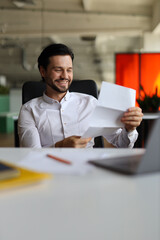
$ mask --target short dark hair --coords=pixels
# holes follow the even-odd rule
[[[38,58],[38,67],[40,70],[40,66],[43,66],[44,70],[45,68],[46,70],[49,63],[49,57],[59,55],[69,55],[71,58],[73,62],[74,56],[74,55],[71,49],[65,45],[63,44],[52,44],[48,46],[43,50]]]

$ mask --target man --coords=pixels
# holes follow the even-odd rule
[[[85,94],[69,92],[68,90],[73,78],[73,64],[74,54],[68,47],[62,44],[52,44],[45,48],[40,55],[38,59],[38,67],[41,75],[46,84],[46,90],[42,97],[33,99],[22,106],[19,116],[18,124],[18,128],[20,143],[21,147],[32,147],[36,148],[47,147],[72,147],[77,148],[92,147],[94,144],[94,140],[90,138],[80,138],[89,126],[89,119],[97,103],[97,99],[89,95]],[[132,148],[137,138],[138,134],[136,128],[142,120],[143,115],[141,109],[137,107],[134,107],[129,109],[123,116],[121,120],[124,124],[124,128],[117,131],[109,136],[104,136],[111,144],[117,147],[127,147]]]

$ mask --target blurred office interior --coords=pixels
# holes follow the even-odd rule
[[[71,47],[75,53],[74,68],[74,79],[91,79],[95,80],[99,89],[102,81],[121,84],[125,86],[136,88],[138,94],[140,94],[140,82],[145,86],[148,94],[152,94],[157,87],[160,95],[160,7],[160,0],[52,0],[0,0],[0,7],[0,83],[2,90],[6,87],[10,90],[7,98],[3,91],[0,95],[0,147],[6,146],[10,147],[14,146],[14,121],[17,117],[22,103],[21,96],[21,89],[24,82],[33,80],[40,81],[40,75],[37,66],[37,58],[44,47],[52,43],[63,43]],[[147,56],[144,61],[143,55]],[[123,59],[126,55],[126,60]],[[116,70],[120,68],[120,71]]]

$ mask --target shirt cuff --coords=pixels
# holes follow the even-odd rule
[[[129,141],[130,142],[128,146],[129,148],[133,148],[134,144],[136,141],[138,137],[138,133],[136,129],[132,131],[128,132],[127,131],[124,127],[122,131],[123,133],[122,134],[126,135],[128,137]]]

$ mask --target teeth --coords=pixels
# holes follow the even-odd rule
[[[58,80],[58,82],[63,83],[67,83],[69,81],[65,80]]]

